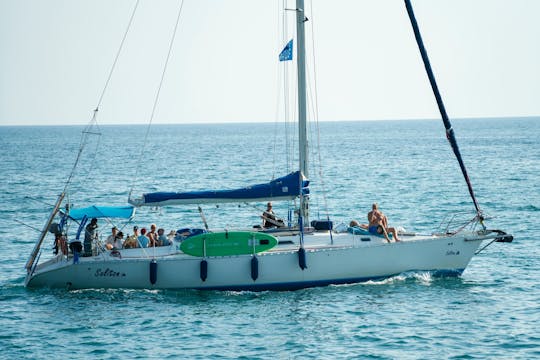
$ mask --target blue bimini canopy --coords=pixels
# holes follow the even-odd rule
[[[131,218],[134,214],[135,208],[132,206],[123,206],[119,207],[105,206],[94,206],[96,205],[84,208],[72,209],[69,210],[69,215],[72,219],[79,220],[83,219],[86,215],[87,218],[122,218],[127,219]]]
[[[283,177],[273,180],[268,183],[254,185],[242,188],[231,190],[211,190],[187,192],[159,192],[144,194],[142,199],[130,199],[129,202],[136,206],[155,206],[185,204],[220,203],[245,202],[271,200],[282,200],[293,199],[297,197],[301,194],[307,195],[309,192],[308,186],[310,181],[304,179],[300,172],[301,171],[297,171]]]

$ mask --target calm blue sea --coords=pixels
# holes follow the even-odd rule
[[[537,246],[540,234],[540,118],[454,120],[454,128],[479,202],[485,213],[493,217],[486,224],[515,234],[514,244],[494,244],[474,258],[461,278],[433,278],[427,273],[402,274],[384,281],[283,292],[232,292],[97,290],[74,291],[24,288],[24,265],[50,209],[70,173],[79,148],[82,127],[0,127],[0,359],[94,358],[99,359],[206,359],[210,358],[277,359],[527,359],[540,358],[540,250]],[[326,195],[312,198],[312,218],[326,216],[326,207],[335,223],[363,220],[372,202],[377,201],[392,223],[412,231],[428,232],[438,228],[445,214],[474,210],[467,189],[447,141],[441,121],[401,121],[321,123],[319,130],[311,128],[313,146],[320,140],[320,149],[309,156],[321,164],[311,169],[312,193]],[[294,127],[281,124],[232,124],[224,125],[153,125],[145,142],[146,126],[100,126],[101,137],[91,136],[71,188],[70,202],[76,206],[125,204],[130,188],[134,195],[156,190],[193,190],[227,188],[263,182],[292,170],[296,157],[282,150],[296,145],[280,139],[282,133],[294,134]],[[204,210],[211,228],[256,225],[262,203],[251,206],[204,206]],[[202,227],[196,207],[141,210],[136,218],[141,226],[154,222],[168,230],[188,226]],[[50,256],[52,243],[46,242],[42,257]],[[287,204],[276,204],[277,212],[286,215]]]

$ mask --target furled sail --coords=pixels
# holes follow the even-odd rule
[[[244,202],[274,200],[281,200],[294,199],[302,194],[306,196],[309,192],[308,186],[310,182],[302,176],[299,170],[283,177],[278,178],[267,183],[254,185],[242,188],[230,190],[209,190],[186,192],[158,192],[145,194],[139,199],[128,199],[131,204],[137,206],[156,206],[186,204],[219,203]]]

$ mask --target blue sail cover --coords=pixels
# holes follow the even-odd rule
[[[304,179],[300,172],[301,171],[297,171],[283,177],[273,180],[268,183],[260,184],[232,190],[214,190],[183,192],[159,192],[144,194],[142,200],[130,200],[130,203],[139,206],[154,206],[184,204],[219,203],[242,202],[272,200],[282,200],[293,199],[299,196],[301,192],[306,196],[309,192],[308,186],[310,181]]]
[[[114,207],[108,206],[94,206],[96,205],[85,208],[70,209],[69,214],[70,217],[76,220],[80,220],[86,216],[88,218],[123,218],[127,219],[131,218],[134,214],[135,207],[131,206]]]

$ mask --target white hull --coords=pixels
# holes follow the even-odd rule
[[[258,278],[252,279],[251,255],[212,257],[205,258],[208,264],[207,277],[204,282],[201,278],[201,258],[183,254],[173,246],[142,251],[138,249],[122,250],[122,258],[111,256],[109,252],[92,257],[80,258],[79,263],[74,264],[73,259],[60,255],[39,265],[26,278],[26,286],[78,289],[93,288],[195,289],[244,290],[286,290],[333,284],[351,283],[387,277],[408,271],[431,271],[459,275],[465,268],[483,240],[492,239],[494,235],[485,235],[471,232],[448,236],[426,236],[404,237],[404,241],[390,244],[377,237],[346,234],[333,234],[334,241],[331,245],[328,233],[305,235],[306,262],[307,268],[302,270],[299,265],[297,237],[280,237],[280,241],[293,240],[294,244],[280,245],[270,251],[258,254]],[[157,263],[156,280],[154,285],[150,281],[150,264],[153,258]]]

